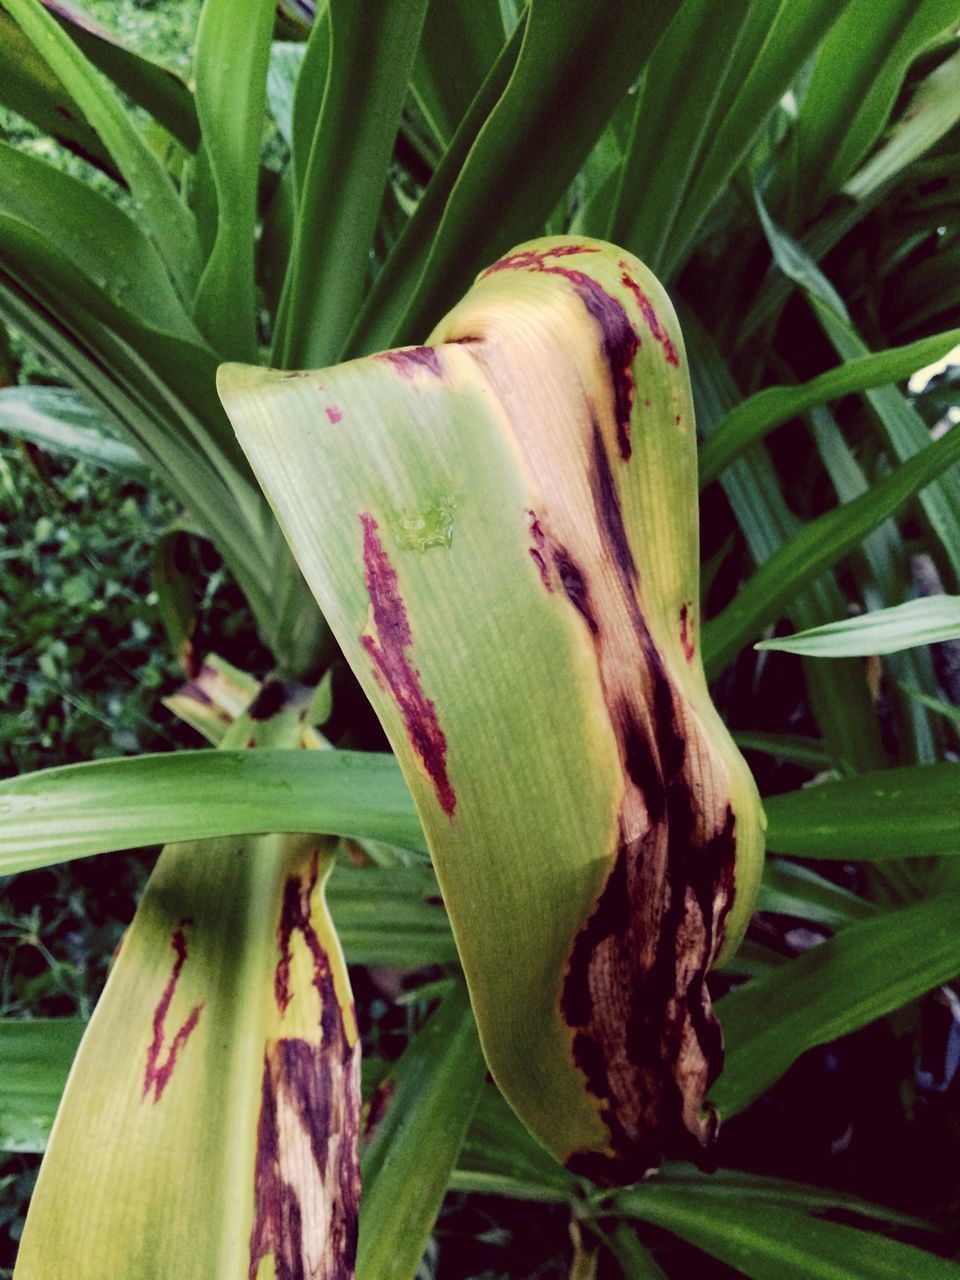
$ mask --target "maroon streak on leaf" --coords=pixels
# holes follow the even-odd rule
[[[403,377],[412,378],[419,372],[426,371],[438,378],[444,376],[437,349],[433,347],[422,346],[385,352],[380,358],[393,365]]]
[[[390,689],[402,714],[408,736],[434,786],[441,808],[452,818],[456,807],[456,795],[446,772],[446,739],[438,721],[434,702],[426,696],[421,685],[419,673],[411,663],[405,651],[412,646],[412,636],[405,606],[401,597],[397,577],[379,537],[377,521],[369,513],[362,513],[359,517],[363,528],[365,579],[370,599],[375,636],[364,633],[361,642],[374,663],[374,669]]]
[[[625,269],[620,279],[635,297],[648,327],[655,341],[661,345],[667,362],[675,367],[679,367],[679,359],[677,351],[667,332],[661,323],[653,306],[646,295]],[[624,267],[622,261],[619,266]]]
[[[312,984],[320,999],[319,1039],[315,1041],[310,1028],[298,1023],[299,1034],[268,1041],[264,1056],[254,1178],[254,1219],[249,1241],[248,1278],[255,1280],[264,1259],[272,1257],[276,1280],[300,1280],[308,1276],[336,1280],[352,1280],[356,1253],[360,1188],[359,1155],[360,1107],[360,1042],[350,1042],[329,956],[318,934],[314,912],[323,909],[322,901],[313,897],[320,881],[320,857],[314,852],[302,874],[291,874],[285,882],[276,929],[279,956],[274,979],[274,996],[282,1017],[297,994],[290,989],[292,935],[300,932],[313,965]]]
[[[681,608],[679,617],[680,625],[680,639],[685,659],[688,663],[692,661],[695,655],[695,647],[694,626],[692,616],[692,605],[684,603]]]
[[[153,1015],[153,1037],[147,1052],[142,1096],[145,1100],[152,1091],[154,1104],[159,1101],[172,1075],[180,1053],[197,1024],[203,1007],[202,1002],[195,1005],[186,1020],[173,1037],[164,1060],[160,1061],[166,1038],[166,1020],[188,952],[184,930],[193,923],[190,919],[182,919],[173,934],[171,944],[175,954],[175,959],[171,974]]]
[[[527,523],[534,545],[529,548],[529,554],[537,567],[543,584],[547,591],[552,593],[553,587],[550,576],[550,572],[545,558],[546,538],[539,520],[533,511],[529,510],[526,513]]]

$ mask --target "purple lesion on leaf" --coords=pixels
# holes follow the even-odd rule
[[[696,651],[695,633],[692,604],[686,601],[681,607],[679,615],[680,639],[682,649],[687,663],[692,662]]]
[[[376,520],[368,513],[361,513],[364,541],[363,552],[366,583],[371,605],[374,634],[364,633],[359,639],[373,662],[374,670],[390,690],[401,712],[408,738],[433,784],[441,808],[451,818],[454,814],[458,798],[448,777],[446,765],[447,742],[438,720],[435,703],[423,691],[419,672],[410,661],[406,651],[412,646],[412,633],[396,575],[380,539]]]
[[[633,294],[645,322],[654,340],[661,346],[667,363],[675,367],[679,367],[679,357],[676,348],[647,296],[625,269],[626,265],[623,261],[619,264],[623,269],[621,283]]]
[[[202,1002],[195,1005],[166,1048],[166,1056],[162,1057],[166,1044],[166,1021],[188,954],[185,930],[192,925],[192,921],[186,917],[180,921],[171,938],[171,944],[175,957],[173,967],[160,1000],[154,1010],[152,1022],[152,1039],[147,1051],[142,1096],[144,1100],[152,1093],[154,1103],[159,1101],[171,1078],[180,1054],[197,1025],[203,1008]]]
[[[321,1028],[324,1040],[334,1036],[343,1016],[338,1002],[328,955],[319,938],[312,920],[312,901],[319,879],[319,856],[313,853],[305,879],[293,874],[286,880],[277,930],[277,941],[279,956],[274,977],[274,997],[281,1016],[285,1014],[293,995],[290,986],[290,973],[293,935],[299,932],[306,946],[313,965],[313,984],[321,999]]]
[[[403,377],[412,378],[417,374],[424,371],[438,378],[443,377],[443,370],[437,348],[429,346],[422,346],[383,352],[380,358],[391,364]]]
[[[482,273],[481,279],[501,270],[514,270],[556,275],[568,280],[599,329],[602,349],[609,373],[619,453],[624,462],[630,458],[632,451],[630,436],[631,415],[634,392],[633,361],[640,344],[640,339],[621,302],[605,290],[599,282],[585,272],[565,266],[551,265],[546,259],[579,253],[600,251],[590,246],[568,245],[551,250],[523,250],[507,256]]]
[[[263,1259],[272,1257],[276,1280],[302,1280],[315,1276],[330,1280],[353,1280],[356,1259],[360,1193],[359,1144],[360,1116],[359,1075],[359,1046],[315,1044],[299,1038],[288,1038],[269,1045],[264,1056],[254,1175],[254,1218],[248,1246],[248,1280],[256,1280]]]
[[[529,532],[534,544],[528,550],[530,556],[537,567],[541,580],[546,590],[552,594],[553,589],[546,557],[546,537],[539,519],[531,509],[525,512]]]
[[[559,576],[561,585],[569,601],[580,614],[592,635],[599,634],[599,626],[593,611],[588,585],[583,573],[564,547],[552,547],[552,560]]]
[[[339,423],[343,417],[343,412],[338,406],[334,405],[325,406],[325,413],[330,423],[333,424]]]
[[[297,931],[302,935],[313,964],[313,984],[320,996],[320,1042],[296,1036],[284,1037],[268,1044],[264,1056],[254,1175],[254,1219],[249,1242],[248,1280],[255,1280],[264,1258],[272,1257],[277,1280],[304,1280],[308,1276],[322,1276],[330,1280],[352,1280],[355,1265],[360,1187],[359,1154],[360,1115],[359,1042],[350,1044],[330,962],[313,924],[311,906],[320,875],[319,858],[314,853],[304,875],[290,875],[285,884],[277,931],[279,957],[274,980],[274,995],[282,1016],[293,997],[290,987],[291,941]]]

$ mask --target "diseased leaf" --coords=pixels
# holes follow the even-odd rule
[[[418,805],[466,975],[487,1060],[502,1090],[534,1133],[572,1167],[600,1178],[636,1178],[668,1149],[697,1150],[711,1142],[712,1122],[699,1111],[720,1054],[702,975],[737,944],[749,916],[760,868],[760,816],[752,779],[713,709],[700,666],[694,435],[685,354],[666,295],[641,264],[609,245],[580,239],[546,239],[522,246],[491,266],[424,345],[310,373],[289,374],[225,365],[218,380],[225,405],[343,651],[384,723]],[[320,474],[327,500],[315,501]]]
[[[325,904],[324,883],[332,861],[331,842],[312,836],[269,836],[170,846],[162,852],[80,1048],[49,1143],[20,1246],[17,1280],[103,1280],[103,1276],[210,1277],[239,1280],[268,1275],[353,1275],[359,1198],[360,1050],[346,970]],[[276,686],[231,728],[227,744],[299,741],[303,692]]]

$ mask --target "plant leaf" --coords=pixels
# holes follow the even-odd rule
[[[736,1114],[773,1084],[804,1051],[841,1037],[901,1007],[960,973],[960,934],[955,893],[943,893],[902,908],[884,911],[846,926],[839,934],[768,974],[746,984],[717,1001],[728,1045],[725,1070],[710,1094],[724,1117]]]
[[[955,818],[960,797],[960,766],[946,763],[865,773],[855,778],[813,786],[766,799],[765,803],[768,819],[767,841],[770,849],[806,858],[822,858],[849,861],[960,854],[960,835]]]
[[[823,1219],[814,1219],[780,1205],[756,1204],[740,1200],[733,1204],[703,1204],[697,1196],[653,1185],[616,1200],[619,1208],[674,1233],[755,1280],[895,1280],[906,1275],[922,1280],[960,1280],[960,1267],[938,1256],[887,1237]]]
[[[938,65],[917,87],[910,103],[879,148],[869,159],[843,186],[844,193],[856,199],[863,199],[899,173],[947,133],[960,119],[960,51]]]
[[[428,0],[406,0],[405,4],[385,6],[376,23],[350,0],[331,0],[328,6],[330,51],[324,95],[300,189],[293,244],[278,321],[274,347],[284,368],[317,365],[336,358],[343,348],[364,292],[372,238],[377,222],[401,111]],[[350,163],[354,153],[363,155],[363,164]]]
[[[346,970],[325,904],[322,888],[333,857],[330,842],[310,836],[267,836],[170,846],[161,854],[82,1043],[54,1125],[20,1246],[17,1280],[68,1273],[80,1280],[117,1276],[214,1276],[237,1280],[265,1274],[352,1274],[359,1198],[360,1050]],[[296,742],[301,734],[302,693],[273,684],[275,692],[234,725],[226,742]]]
[[[665,293],[639,263],[600,241],[544,239],[518,249],[493,266],[433,334],[433,344],[297,375],[224,365],[218,379],[225,405],[328,620],[394,746],[420,811],[471,993],[485,1053],[500,1086],[531,1129],[562,1159],[604,1177],[634,1176],[656,1160],[667,1129],[698,1144],[710,1141],[696,1098],[718,1043],[686,1021],[691,998],[704,1018],[702,972],[743,934],[760,872],[760,816],[752,779],[712,707],[697,659],[698,617],[695,454],[685,356]],[[650,1029],[642,1047],[624,1039],[640,1023]],[[501,986],[505,965],[515,976],[509,1001]],[[496,923],[476,910],[480,902],[496,903]],[[328,501],[315,502],[320,474]],[[737,894],[728,899],[734,856]]]
[[[40,1153],[45,1149],[48,1135],[70,1067],[76,1053],[85,1025],[81,1019],[67,1018],[43,1019],[5,1019],[0,1020],[0,1057],[3,1067],[0,1089],[0,1150],[11,1153]]]
[[[198,284],[193,306],[196,322],[216,350],[231,358],[255,359],[257,354],[256,313],[253,270],[258,186],[268,63],[275,8],[274,0],[253,0],[239,12],[232,0],[204,0],[197,36],[196,61],[197,107],[209,169],[216,192],[217,216],[215,242]]]
[[[869,492],[808,522],[784,547],[767,561],[740,590],[732,603],[704,628],[704,649],[708,672],[715,675],[733,658],[741,646],[759,631],[779,617],[797,591],[840,560],[885,519],[897,513],[920,492],[960,460],[960,431],[952,431],[909,459],[873,486]]]
[[[408,1045],[403,1054],[380,1083],[370,1102],[362,1161],[364,1193],[361,1205],[357,1269],[360,1280],[407,1280],[416,1273],[484,1083],[486,1070],[465,986],[458,984]]]
[[[134,124],[118,96],[96,73],[54,18],[46,12],[38,0],[4,0],[9,11],[80,108],[102,140],[139,205],[148,228],[171,273],[185,293],[195,277],[198,261],[198,250],[194,223],[154,152]]]
[[[4,875],[110,850],[135,848],[149,844],[268,833],[278,825],[292,831],[369,837],[419,847],[423,840],[408,792],[394,760],[389,756],[344,752],[313,753],[285,750],[203,752],[199,751],[143,756],[58,767],[0,782],[0,869]]]
[[[936,595],[915,599],[905,603],[785,636],[759,642],[754,647],[761,650],[774,650],[825,658],[876,655],[894,653],[910,648],[960,638],[960,596]]]
[[[199,141],[199,125],[192,93],[178,74],[169,68],[129,48],[112,33],[71,0],[43,0],[45,7],[56,17],[85,56],[134,102],[145,109],[189,151],[194,151]]]
[[[704,487],[718,476],[749,445],[759,440],[773,428],[819,404],[876,386],[904,380],[920,369],[939,360],[960,343],[960,329],[955,329],[897,348],[857,356],[799,386],[768,387],[744,400],[727,414],[710,437],[701,447],[699,457],[700,484]]]
[[[0,388],[0,429],[17,438],[27,440],[56,455],[67,456],[112,470],[141,477],[150,474],[140,453],[105,430],[101,417],[84,398],[69,388],[27,385]]]
[[[913,59],[949,33],[960,19],[960,10],[954,0],[854,0],[846,8],[819,49],[795,125],[797,151],[791,162],[794,189],[807,209],[819,208],[825,197],[838,191],[882,132],[906,72]]]
[[[452,305],[481,269],[544,222],[587,157],[599,131],[635,79],[680,6],[680,0],[650,0],[641,7],[630,0],[614,0],[603,6],[585,6],[578,0],[530,0],[517,66],[499,100],[477,135],[452,188],[421,273],[408,299],[408,309],[396,329],[367,334],[367,347],[420,341],[443,311]],[[499,210],[496,219],[487,216],[490,208]]]

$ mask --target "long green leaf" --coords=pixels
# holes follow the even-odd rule
[[[735,1115],[774,1083],[804,1051],[846,1035],[899,1008],[960,973],[960,913],[955,893],[946,892],[900,909],[885,911],[847,926],[840,933],[789,963],[723,997],[718,1004],[728,1048],[724,1072],[711,1091],[711,1098],[725,1116]]]
[[[429,7],[419,50],[411,78],[411,90],[441,150],[446,150],[507,39],[500,0],[433,0]],[[456,50],[456,57],[451,57],[451,50]]]
[[[196,342],[199,336],[174,289],[155,245],[113,199],[24,151],[0,141],[0,216],[21,222],[63,254],[88,282],[81,296],[91,309],[99,310],[103,302],[132,314],[142,324]]]
[[[617,194],[605,234],[608,239],[626,246],[656,271],[660,270],[670,244],[676,218],[714,135],[714,110],[721,99],[725,80],[737,61],[738,43],[751,37],[750,9],[776,9],[771,3],[751,5],[750,0],[733,0],[718,7],[709,0],[686,0],[649,61],[638,93],[630,137],[621,168]],[[710,39],[704,39],[704,31],[709,23]]]
[[[875,904],[844,889],[805,867],[777,859],[766,859],[757,910],[798,917],[836,929],[856,919],[872,915],[876,909]]]
[[[194,314],[201,331],[222,355],[240,359],[256,359],[257,350],[255,293],[253,274],[256,214],[267,73],[275,7],[273,0],[248,0],[240,13],[232,0],[205,0],[198,31],[196,56],[197,108],[217,203],[217,229],[212,251],[201,276],[194,301]]]
[[[850,666],[804,663],[808,699],[831,757],[842,770],[880,768],[887,762],[881,743],[873,700],[865,680],[857,680]],[[774,466],[762,445],[754,445],[724,473],[721,483],[735,513],[753,561],[761,566],[781,549],[799,530],[799,521],[787,507]],[[687,342],[692,353],[691,368],[699,427],[709,439],[718,422],[737,404],[739,392],[713,340],[693,316],[684,317]],[[846,596],[828,573],[791,598],[788,614],[799,627],[812,626],[836,616],[845,609]]]
[[[361,355],[389,346],[415,293],[452,191],[485,123],[496,107],[512,78],[523,42],[526,14],[496,59],[455,133],[415,210],[404,226],[386,261],[373,282],[353,326],[343,353],[344,358]]]
[[[744,1202],[704,1205],[696,1196],[653,1186],[617,1199],[618,1208],[666,1229],[755,1280],[899,1280],[906,1276],[920,1280],[960,1280],[960,1267],[941,1257],[885,1237],[850,1226],[820,1219],[812,1221],[808,1216],[776,1204],[767,1205]]]
[[[671,278],[684,262],[707,215],[748,155],[759,133],[782,98],[798,80],[816,47],[849,6],[850,0],[806,0],[801,6],[792,0],[757,0],[751,5],[748,24],[737,46],[737,56],[714,106],[715,129],[688,192],[673,232],[662,267],[666,275]]]
[[[10,14],[0,8],[0,99],[4,106],[15,111],[65,148],[118,180],[119,174],[96,132],[86,121],[75,101]]]
[[[731,410],[701,447],[699,457],[700,482],[703,487],[714,479],[749,445],[759,440],[773,428],[817,405],[873,387],[904,380],[920,369],[939,360],[960,343],[960,329],[954,329],[898,348],[857,356],[799,386],[784,386],[767,388],[746,399]]]
[[[284,367],[315,367],[336,358],[343,348],[365,290],[371,241],[377,222],[400,115],[426,9],[426,0],[406,0],[404,4],[383,6],[375,22],[351,0],[329,0],[330,56],[324,95],[299,196],[293,244],[274,346]],[[352,161],[358,153],[364,162]]]
[[[417,1270],[484,1083],[486,1071],[465,986],[459,984],[430,1018],[380,1084],[371,1102],[361,1166],[364,1190],[361,1205],[357,1268],[358,1280],[410,1280]]]
[[[888,656],[885,665],[895,683],[890,690],[890,703],[896,726],[900,763],[932,763],[939,758],[939,737],[936,727],[922,705],[903,697],[898,686],[904,681],[931,690],[937,688],[929,650],[914,649]],[[858,583],[867,609],[879,609],[905,598],[913,589],[913,577],[908,550],[895,520],[886,521],[864,539],[861,552],[854,561]],[[847,443],[829,411],[821,406],[811,410],[811,425],[819,453],[839,500],[846,503],[868,491],[870,484],[853,450]]]
[[[102,418],[83,397],[68,388],[23,385],[0,389],[0,430],[33,443],[55,454],[67,456],[123,473],[144,476],[148,470],[140,453],[104,430]]]
[[[767,842],[771,849],[801,857],[855,861],[960,854],[960,831],[956,822],[960,800],[960,766],[946,763],[865,773],[856,778],[818,785],[768,798],[764,803],[768,818]]]
[[[830,658],[890,654],[910,648],[960,638],[960,597],[939,595],[917,599],[899,605],[758,643],[754,648]]]
[[[67,1018],[45,1019],[7,1019],[0,1020],[0,1150],[12,1153],[40,1153],[45,1149],[50,1128],[85,1025],[81,1019]]]
[[[199,125],[193,95],[179,75],[168,67],[131,49],[71,0],[43,0],[45,7],[54,14],[86,57],[137,105],[144,108],[188,150],[194,150],[199,140]]]
[[[680,5],[680,0],[650,0],[641,7],[632,0],[614,0],[603,6],[584,6],[580,0],[531,0],[518,62],[505,91],[477,137],[452,190],[423,271],[398,330],[389,336],[389,345],[419,341],[469,285],[476,273],[543,224],[586,158],[600,129],[641,70]]]
[[[265,834],[277,829],[382,839],[413,847],[422,847],[422,834],[402,775],[391,757],[356,753],[265,750],[250,752],[198,751],[90,762],[28,774],[0,783],[0,869],[5,874],[107,851],[233,835]]]
[[[433,871],[429,866],[391,867],[357,867],[341,862],[336,867],[331,877],[328,894],[331,913],[349,963],[404,968],[457,964],[457,951]]]
[[[117,94],[95,72],[66,33],[37,0],[6,0],[6,7],[81,108],[89,123],[95,128],[129,186],[148,227],[181,291],[187,292],[195,279],[198,266],[198,249],[194,222],[152,149],[137,128]]]
[[[828,338],[842,359],[849,360],[867,356],[868,349],[850,319],[842,300],[809,253],[775,224],[757,194],[756,204],[761,223],[779,269],[803,289]],[[867,389],[866,396],[894,456],[901,460],[910,459],[929,444],[930,433],[924,421],[895,386]],[[960,580],[960,469],[946,471],[920,500],[921,506],[956,575]]]
[[[820,48],[795,126],[797,152],[790,162],[795,191],[806,208],[816,208],[826,196],[837,192],[882,132],[907,69],[912,60],[960,21],[960,4],[955,0],[852,0]]]
[[[861,200],[900,172],[948,132],[960,119],[960,51],[945,60],[919,84],[908,106],[880,148],[844,185],[844,193]]]
[[[768,560],[740,590],[732,603],[705,627],[704,646],[709,671],[715,673],[722,669],[745,643],[781,615],[798,590],[839,561],[884,520],[900,511],[919,493],[960,460],[960,431],[952,431],[908,460],[874,486],[868,493],[807,523],[781,550]]]

